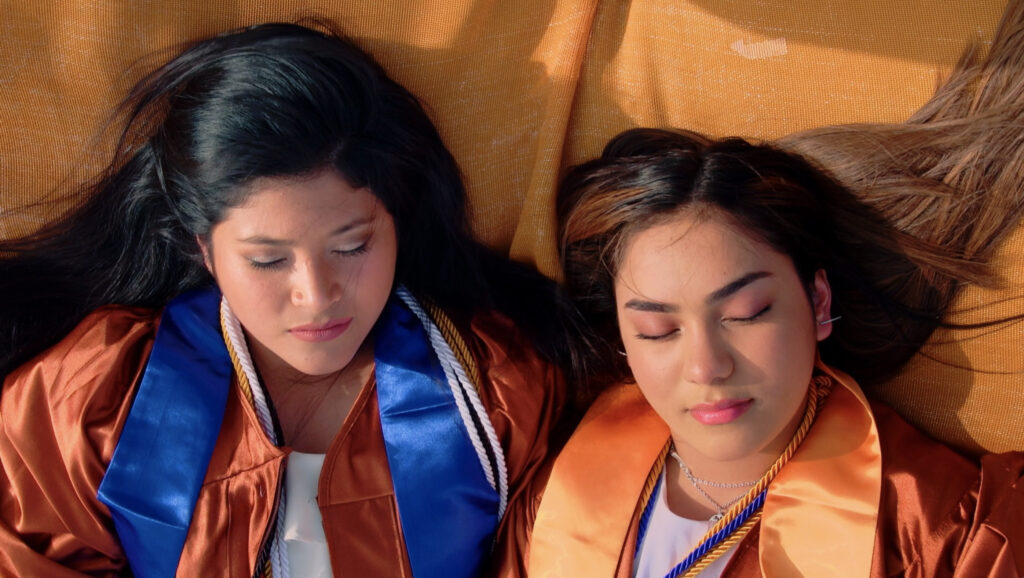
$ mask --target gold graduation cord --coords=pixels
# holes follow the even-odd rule
[[[441,332],[443,337],[452,349],[457,359],[466,372],[467,376],[479,395],[481,387],[481,382],[477,365],[465,342],[451,320],[438,306],[428,299],[423,299],[421,302],[434,323]]]
[[[256,410],[251,385],[245,372],[242,367],[227,330],[227,322],[222,308],[220,319],[223,339],[230,357],[239,388],[250,407]],[[258,568],[255,577],[272,578],[272,563],[268,554],[270,545],[269,540],[263,545],[257,559],[257,565],[263,568]]]

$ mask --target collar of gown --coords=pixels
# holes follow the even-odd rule
[[[819,362],[817,368],[834,378],[835,386],[804,442],[770,486],[760,526],[759,559],[764,576],[819,575],[867,576],[872,561],[881,487],[881,456],[877,429],[866,398],[852,378]],[[529,576],[616,575],[629,536],[638,501],[653,465],[669,441],[669,431],[634,385],[621,385],[607,391],[594,403],[555,463],[535,519],[528,560]]]

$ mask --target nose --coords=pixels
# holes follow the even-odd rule
[[[302,262],[295,270],[291,291],[291,300],[294,305],[316,309],[322,309],[340,298],[342,292],[342,288],[332,267],[322,259],[311,258]]]
[[[734,362],[733,355],[726,341],[714,330],[702,329],[688,332],[684,346],[686,350],[684,354],[685,360],[684,374],[688,381],[695,384],[712,385],[723,383],[731,374],[734,368]]]

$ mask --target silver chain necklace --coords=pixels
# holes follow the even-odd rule
[[[717,512],[709,518],[711,522],[716,522],[724,517],[725,511],[738,502],[746,495],[745,493],[732,500],[725,504],[721,504],[710,495],[702,486],[706,486],[718,488],[729,489],[749,488],[757,484],[758,480],[747,482],[740,482],[728,483],[716,482],[699,478],[694,475],[673,447],[670,451],[669,454],[677,463],[683,473],[700,495],[715,507]]]

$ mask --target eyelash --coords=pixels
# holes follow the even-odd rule
[[[271,270],[279,268],[283,263],[285,259],[278,259],[273,261],[265,262],[250,259],[249,262],[251,267],[258,270]]]
[[[364,242],[364,243],[354,249],[348,250],[342,250],[335,251],[333,252],[344,257],[351,257],[363,254],[368,251],[368,242]]]
[[[768,305],[753,315],[745,318],[729,318],[722,320],[725,321],[744,324],[753,322],[760,318],[771,310],[771,305]],[[678,333],[678,328],[667,333],[659,335],[651,335],[639,333],[635,335],[636,338],[649,341],[658,341],[666,339]]]
[[[772,305],[767,305],[761,310],[751,316],[743,318],[730,318],[723,320],[732,322],[745,323],[752,322],[758,319],[771,310]]]
[[[251,259],[249,261],[250,266],[258,270],[272,270],[281,268],[286,260],[282,258],[271,261],[264,262]],[[347,250],[340,250],[332,251],[332,253],[343,257],[353,257],[364,254],[368,251],[368,242],[365,242],[355,249]]]
[[[668,333],[660,335],[651,335],[638,333],[636,336],[638,339],[652,341],[656,341],[663,340],[677,333],[678,333],[678,328]]]

